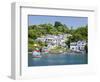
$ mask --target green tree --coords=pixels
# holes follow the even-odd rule
[[[88,53],[88,45],[86,43],[85,48],[86,53]]]
[[[63,26],[61,22],[57,21],[56,21],[54,25],[54,27]]]
[[[87,26],[83,26],[85,27],[80,27],[76,29],[71,30],[70,34],[72,34],[72,36],[71,41],[74,42],[80,40],[87,40],[88,35],[87,31],[88,32]]]
[[[37,38],[36,33],[36,31],[34,30],[28,30],[28,37],[34,39],[36,39]]]

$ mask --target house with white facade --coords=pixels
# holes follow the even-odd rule
[[[85,49],[85,45],[87,44],[86,41],[76,41],[78,42],[74,42],[70,43],[70,50],[75,51],[84,51]]]
[[[62,47],[66,46],[65,42],[68,38],[68,37],[72,35],[68,34],[64,34],[54,35],[49,35],[48,33],[48,35],[44,37],[40,37],[36,39],[36,41],[40,41],[45,42],[48,44],[48,48],[52,48],[56,46],[64,46]]]

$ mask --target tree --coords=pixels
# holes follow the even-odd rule
[[[63,32],[64,31],[64,27],[62,26],[58,26],[57,28],[59,32]]]
[[[79,41],[79,40],[83,40],[83,39],[82,35],[81,35],[77,33],[73,35],[71,39],[72,42]]]
[[[54,27],[63,26],[61,23],[62,22],[56,21],[54,25]]]
[[[28,30],[28,37],[34,39],[38,38],[37,37],[35,33],[36,33],[36,31],[31,29],[32,30]]]
[[[88,45],[86,43],[85,48],[86,53],[88,53]]]
[[[66,41],[65,40],[65,44],[69,47],[67,48],[70,48],[70,39]]]
[[[87,31],[88,32],[87,26],[83,26],[85,27],[80,27],[76,29],[71,30],[72,37],[71,40],[72,42],[80,40],[87,40],[88,35]]]
[[[82,27],[78,28],[77,28],[75,32],[74,33],[80,34],[84,40],[86,40],[88,35],[88,30],[87,26]]]

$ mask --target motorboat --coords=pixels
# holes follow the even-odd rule
[[[42,57],[40,53],[40,50],[38,49],[34,50],[33,49],[32,56],[34,58],[41,58]]]

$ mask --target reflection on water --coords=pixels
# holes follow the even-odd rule
[[[47,58],[47,56],[43,56],[40,58],[32,58],[32,56],[30,53],[28,56],[28,66],[43,66],[56,65],[64,65],[77,64],[86,64],[89,62],[87,61],[88,59],[86,54],[74,54],[70,55],[66,54],[65,55],[59,54],[60,55],[56,54],[58,55],[53,54],[49,54]]]
[[[40,61],[40,58],[32,58],[33,61]]]

